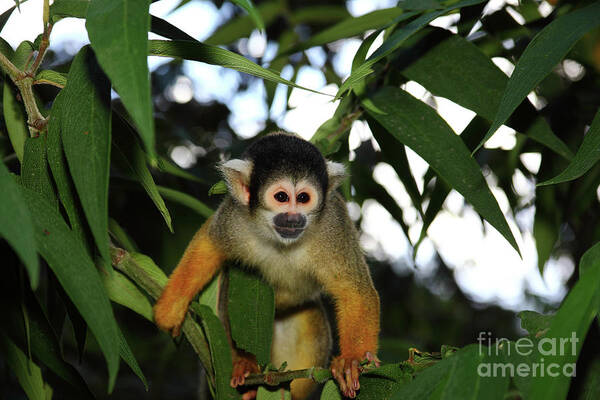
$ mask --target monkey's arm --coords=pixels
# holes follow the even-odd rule
[[[189,304],[195,295],[209,282],[225,260],[225,256],[209,236],[209,226],[211,219],[210,217],[192,239],[185,251],[178,265],[171,275],[163,292],[154,307],[154,318],[157,325],[162,329],[171,333],[174,337],[179,335],[181,325],[185,317]]]
[[[377,355],[380,314],[379,298],[370,278],[366,264],[361,261],[360,265],[338,266],[333,274],[327,280],[322,280],[325,289],[334,300],[339,337],[340,355],[334,358],[331,364],[331,370],[345,396],[353,398],[360,386],[358,378],[360,369],[360,362],[366,359],[378,363]]]

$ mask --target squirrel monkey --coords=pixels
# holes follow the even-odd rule
[[[376,356],[379,328],[379,299],[358,242],[358,235],[348,215],[344,198],[335,190],[346,175],[344,165],[326,160],[314,145],[298,137],[283,133],[276,133],[261,138],[249,147],[240,159],[233,159],[219,165],[229,192],[214,215],[208,219],[192,239],[154,308],[154,320],[160,328],[177,337],[191,300],[212,278],[226,259],[238,260],[256,269],[274,289],[276,308],[271,360],[273,365],[281,365],[285,360],[290,370],[328,365],[332,343],[329,323],[320,302],[321,293],[329,295],[334,301],[339,339],[340,354],[331,361],[330,369],[345,396],[354,398],[359,388],[360,362],[366,359],[378,363]],[[254,355],[233,348],[233,369],[231,386],[243,385],[248,374],[259,372]],[[291,384],[292,399],[307,398],[316,385],[310,379],[295,379]],[[252,398],[248,392],[243,399]]]

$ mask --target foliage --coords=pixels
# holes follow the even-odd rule
[[[340,99],[335,114],[317,130],[311,140],[330,158],[348,163],[353,176],[343,187],[348,199],[360,204],[373,198],[390,213],[410,240],[409,230],[419,225],[407,222],[397,201],[372,177],[375,164],[385,161],[394,168],[420,218],[420,239],[412,243],[415,253],[451,190],[455,190],[519,253],[517,229],[511,228],[489,185],[493,181],[515,213],[535,202],[534,228],[540,273],[551,256],[567,252],[580,263],[566,299],[552,316],[525,311],[518,314],[529,335],[510,342],[473,344],[435,354],[411,349],[408,360],[390,362],[362,374],[359,399],[405,398],[560,399],[584,393],[589,399],[599,396],[598,347],[585,341],[587,334],[594,338],[600,305],[600,208],[596,193],[600,180],[600,55],[600,1],[552,1],[552,11],[542,15],[539,1],[525,0],[484,14],[485,0],[400,1],[396,6],[352,18],[340,0],[317,5],[292,0],[232,1],[242,9],[202,43],[163,19],[149,14],[150,0],[44,0],[44,31],[34,42],[24,41],[14,50],[0,37],[0,76],[3,88],[0,134],[0,231],[3,260],[1,302],[0,354],[28,398],[94,398],[83,371],[74,367],[63,350],[65,325],[73,328],[75,358],[81,359],[89,332],[88,353],[102,354],[109,374],[101,379],[110,395],[118,378],[121,358],[148,389],[146,378],[128,341],[127,323],[119,315],[151,321],[151,299],[158,297],[167,277],[146,252],[167,271],[174,264],[192,230],[209,215],[223,188],[211,165],[225,154],[214,139],[227,128],[222,104],[198,106],[196,110],[166,103],[163,94],[166,84],[148,71],[148,55],[173,58],[160,72],[169,80],[181,73],[181,59],[205,63],[249,74],[264,82],[268,106],[274,104],[277,85],[320,93],[283,77],[279,70],[288,65],[296,72],[309,62],[305,51],[318,46],[330,52],[334,41],[357,36],[363,39],[355,55],[350,75],[343,81],[335,73],[329,56],[320,69],[340,88],[333,99]],[[342,398],[327,370],[282,371],[268,364],[274,309],[273,291],[257,277],[230,268],[229,306],[233,338],[245,349],[255,353],[265,372],[248,381],[281,383],[278,387],[259,386],[258,399],[289,398],[286,382],[301,375],[325,383],[321,399]],[[216,315],[217,277],[188,315],[182,330],[203,367],[210,395],[220,399],[239,397],[228,384],[231,368],[227,336]],[[53,25],[70,23],[69,17],[84,19],[90,40],[73,58],[62,59],[48,50]],[[462,132],[455,132],[436,111],[434,97],[416,99],[405,90],[407,81],[418,82],[434,96],[444,97],[477,114]],[[486,375],[486,365],[530,366],[546,364],[564,370],[572,365],[592,365],[579,384],[566,375]],[[278,43],[278,52],[271,60],[253,59],[233,51],[233,44],[249,35],[255,27]],[[209,149],[193,170],[185,171],[168,161],[170,149],[191,139]],[[350,158],[347,143],[353,122],[365,121],[382,150],[365,141]],[[510,150],[484,148],[484,144],[503,124],[515,129],[518,143]],[[424,187],[419,189],[407,157],[407,146],[429,164]],[[516,173],[538,182],[534,199],[524,200],[512,186]],[[568,354],[547,353],[546,345],[576,337]],[[543,155],[539,172],[528,169],[520,156],[532,152]],[[498,56],[514,62],[514,71],[508,78],[493,62]],[[452,30],[435,27],[429,23],[447,14],[456,17]],[[227,152],[238,153],[246,143],[230,135]],[[0,14],[0,31],[18,5]],[[525,99],[532,92],[544,101],[534,106]],[[574,76],[566,68],[574,63],[584,72]],[[148,40],[148,32],[156,33],[166,40]],[[270,120],[261,135],[278,127]],[[524,355],[519,348],[531,342],[531,351]],[[129,236],[125,227],[143,226]],[[383,360],[389,347],[382,341]]]

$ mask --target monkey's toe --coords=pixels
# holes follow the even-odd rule
[[[255,359],[251,354],[241,356],[234,361],[232,376],[230,383],[231,386],[235,388],[235,387],[244,385],[246,377],[252,373],[256,373],[260,372],[257,363]]]

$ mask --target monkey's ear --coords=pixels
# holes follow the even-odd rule
[[[238,159],[232,159],[219,165],[219,170],[221,171],[229,189],[230,194],[238,201],[244,205],[248,205],[250,194],[249,190],[250,176],[252,171],[253,165],[251,161]]]
[[[328,176],[329,183],[328,190],[329,191],[335,190],[347,176],[346,170],[344,164],[339,163],[331,161],[326,161]]]

